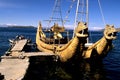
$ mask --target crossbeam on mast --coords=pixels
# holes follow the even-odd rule
[[[48,21],[48,27],[52,21],[54,21],[61,22],[62,26],[64,26],[63,21],[61,9],[61,0],[55,0],[55,3],[53,9],[52,14],[49,20],[48,19],[49,23]]]

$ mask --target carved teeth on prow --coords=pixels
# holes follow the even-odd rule
[[[112,33],[111,36],[112,38],[114,35],[114,33]]]
[[[84,30],[82,30],[82,34],[84,34]]]
[[[113,37],[116,36],[116,32],[113,32],[112,35]]]

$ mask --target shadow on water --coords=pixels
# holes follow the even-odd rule
[[[23,79],[24,80],[33,80],[31,79],[38,80],[108,80],[105,75],[106,75],[105,70],[104,72],[102,61],[100,61],[96,62],[96,60],[94,61],[90,61],[84,60],[80,62],[78,63],[80,64],[64,63],[60,63],[59,61],[57,62],[53,61],[53,57],[31,57],[29,62],[30,62],[29,66],[25,75]]]

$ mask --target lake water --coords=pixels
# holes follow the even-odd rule
[[[26,74],[24,78],[24,80],[58,80],[120,80],[120,46],[120,33],[117,34],[117,39],[113,41],[114,47],[103,60],[103,61],[96,63],[92,63],[85,61],[84,60],[80,62],[79,66],[70,66],[69,64],[66,66],[60,66],[63,65],[57,62],[53,62],[46,58],[46,61],[41,61],[36,63],[33,61],[37,61],[39,59],[35,58],[32,58],[30,62],[31,62],[28,69]],[[33,39],[31,40],[34,42],[35,42],[36,28],[14,28],[0,27],[0,56],[4,54],[8,49],[9,47],[9,43],[8,39],[13,39],[18,35],[23,35],[27,38]],[[103,35],[102,31],[90,31],[90,40],[91,42],[95,42],[100,39]]]

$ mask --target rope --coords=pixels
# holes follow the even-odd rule
[[[100,2],[100,0],[98,0],[98,2],[100,10],[102,17],[102,18],[104,25],[106,25],[103,13],[102,8]]]
[[[84,8],[84,0],[82,0],[81,3],[82,7],[81,5],[81,18],[80,21],[83,21],[83,17],[82,16],[83,16]],[[80,6],[80,3],[79,4]],[[77,22],[78,22],[78,21],[77,20]]]
[[[62,26],[64,26],[63,21],[61,7],[61,0],[55,0],[54,6],[52,12],[52,14],[49,20],[48,21],[48,27],[50,27],[50,23],[53,21],[61,21]],[[59,14],[59,15],[58,16],[58,14]],[[61,17],[58,17],[59,16]]]
[[[74,27],[73,37],[74,39],[75,33],[75,29],[78,16],[78,9],[80,1],[80,0],[77,1],[76,12],[75,16]]]
[[[67,12],[66,13],[65,19],[64,22],[65,25],[67,18],[68,20],[68,16],[70,12],[73,7],[73,5],[75,1],[76,0],[72,0],[72,2]]]

